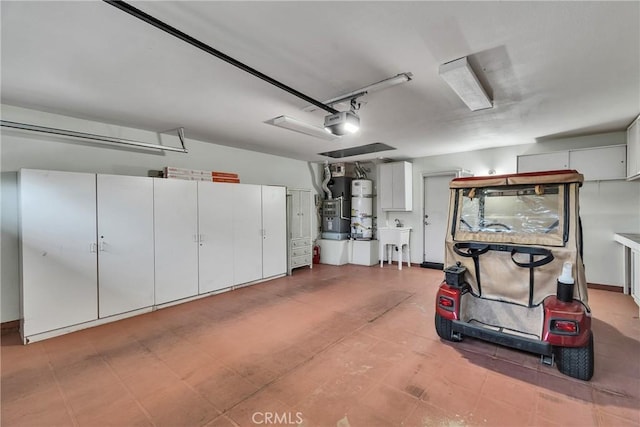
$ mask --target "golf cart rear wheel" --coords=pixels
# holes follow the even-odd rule
[[[560,372],[571,377],[586,381],[592,378],[594,370],[594,346],[592,333],[590,334],[588,345],[584,347],[556,347],[556,364]]]
[[[446,319],[439,315],[435,313],[435,328],[438,335],[441,338],[448,341],[460,341],[460,339],[454,336],[452,328],[452,320]]]

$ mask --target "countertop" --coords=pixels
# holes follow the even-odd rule
[[[615,241],[624,245],[634,250],[640,251],[640,234],[628,233],[617,233],[613,235]]]

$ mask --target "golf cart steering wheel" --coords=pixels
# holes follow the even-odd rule
[[[494,227],[500,227],[507,231],[511,231],[512,230],[510,226],[506,225],[507,224],[500,223],[494,222],[496,223],[491,223],[487,224],[482,227],[483,230],[488,229]],[[494,230],[497,231],[504,231],[502,230]]]

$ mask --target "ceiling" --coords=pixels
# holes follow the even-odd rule
[[[640,111],[640,2],[248,2],[134,1],[130,4],[222,52],[321,102],[403,72],[412,72],[412,81],[361,97],[361,132],[329,142],[264,123],[284,114],[322,127],[325,111],[302,111],[310,104],[103,2],[44,2],[1,1],[1,103],[159,132],[182,126],[188,138],[308,161],[327,160],[318,153],[380,142],[396,147],[394,151],[351,157],[346,160],[363,160],[378,156],[399,159],[534,142],[559,137],[623,130]],[[439,65],[466,55],[495,102],[493,109],[471,112],[438,75]]]

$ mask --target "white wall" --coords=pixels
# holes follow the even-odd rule
[[[242,183],[282,185],[297,188],[314,188],[312,178],[318,174],[317,165],[310,165],[305,162],[188,139],[186,143],[189,154],[166,152],[161,153],[116,147],[73,140],[65,137],[9,129],[2,127],[0,153],[1,204],[0,277],[0,322],[19,319],[19,255],[18,251],[17,172],[20,168],[26,168],[141,176],[147,176],[149,170],[158,170],[166,166],[186,167],[195,169],[224,171],[238,173]],[[150,143],[158,143],[158,133],[122,127],[3,105],[1,119],[142,141]],[[162,142],[171,145],[178,145],[177,136],[163,136]],[[315,216],[313,226],[317,228]]]
[[[622,180],[614,181],[586,182],[581,189],[580,200],[584,231],[585,251],[585,268],[588,282],[622,287],[623,281],[623,247],[613,241],[613,234],[617,232],[640,233],[640,180],[629,182]],[[422,222],[424,193],[422,176],[426,173],[464,169],[475,175],[487,175],[491,168],[498,174],[516,173],[517,169],[517,156],[522,155],[627,143],[625,131],[590,136],[560,139],[530,144],[413,159],[413,212],[394,212],[390,214],[392,218],[398,218],[407,226],[413,227],[411,242],[412,263],[419,263],[423,261],[423,227]],[[384,225],[385,213],[378,209],[378,223]]]
[[[296,188],[314,188],[313,177],[322,177],[321,167],[300,161],[187,139],[188,154],[166,152],[159,154],[100,145],[47,135],[2,128],[0,175],[1,226],[0,255],[0,322],[19,319],[19,278],[17,194],[16,190],[17,172],[20,168],[30,168],[146,176],[149,170],[170,166],[187,167],[196,169],[238,172],[243,183],[284,185]],[[612,235],[616,232],[640,232],[640,181],[603,181],[584,183],[581,194],[581,210],[585,231],[585,259],[587,278],[590,282],[620,286],[623,282],[622,271],[623,258],[622,247],[613,242]],[[412,263],[422,262],[423,246],[422,238],[423,174],[464,168],[476,175],[486,175],[491,168],[499,174],[516,172],[518,155],[626,143],[625,132],[619,132],[585,137],[569,138],[524,145],[413,159],[413,211],[405,213],[394,212],[392,217],[401,219],[404,225],[414,227],[411,243]],[[83,120],[2,105],[2,119],[157,143],[157,133]],[[177,138],[163,136],[162,142],[177,145]],[[365,164],[371,171],[368,178],[376,179],[376,168],[371,164]],[[378,224],[384,225],[385,213],[378,209]],[[314,230],[318,226],[314,215]]]

